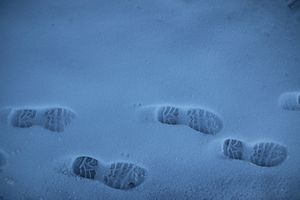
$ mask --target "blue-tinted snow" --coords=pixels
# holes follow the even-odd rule
[[[0,5],[0,92],[0,107],[13,106],[36,106],[59,105],[71,107],[78,113],[78,117],[64,133],[52,133],[42,128],[18,129],[1,125],[0,144],[7,161],[0,174],[0,199],[103,199],[181,199],[213,200],[222,199],[300,199],[299,189],[300,185],[300,144],[300,112],[283,111],[278,105],[278,98],[284,92],[300,90],[300,15],[297,9],[289,9],[285,0],[268,1],[232,0],[228,1],[160,0],[145,1],[141,0],[91,0],[41,1],[1,0]],[[67,170],[72,159],[79,155],[89,155],[106,162],[122,160],[134,162],[148,169],[148,177],[142,185],[130,191],[115,190],[95,181],[81,180],[60,171]],[[151,105],[155,104],[195,105],[214,110],[223,117],[224,129],[215,136],[201,134],[185,126],[172,126],[140,120],[135,105]],[[223,140],[228,137],[240,139],[252,143],[263,141],[279,142],[288,148],[289,157],[282,165],[271,168],[263,168],[242,161],[225,159],[222,155],[221,148]]]

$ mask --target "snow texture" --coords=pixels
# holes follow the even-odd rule
[[[0,110],[0,200],[7,200],[153,200],[300,200],[300,113],[299,109],[300,75],[300,0],[232,0],[228,1],[176,0],[71,0],[27,0],[1,0],[0,5]],[[94,172],[105,176],[83,177],[83,171],[74,170],[74,165],[81,157],[94,159],[103,164]],[[274,155],[280,160],[270,160]],[[241,141],[240,146],[232,140]]]

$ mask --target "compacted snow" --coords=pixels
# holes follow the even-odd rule
[[[260,199],[265,200],[300,200],[300,110],[300,8],[298,1],[272,0],[232,0],[228,1],[176,0],[89,0],[62,0],[41,1],[1,0],[0,5],[0,92],[0,199],[6,200],[23,199],[38,200],[59,199],[82,200],[86,199],[113,200],[123,199],[200,200],[217,200],[221,199],[240,200]]]

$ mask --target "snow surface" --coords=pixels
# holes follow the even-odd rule
[[[101,200],[136,199],[189,199],[206,200],[229,199],[234,200],[243,199],[300,200],[300,112],[282,110],[278,104],[278,99],[281,93],[299,91],[300,79],[300,9],[289,9],[285,0],[232,0],[228,1],[178,0],[55,0],[43,1],[1,0],[0,5],[0,92],[0,107],[15,106],[37,106],[60,105],[70,107],[78,113],[77,119],[62,133],[54,133],[39,127],[23,129],[0,125],[0,147],[7,161],[0,173],[0,199],[30,199],[34,200],[57,199],[97,199]],[[70,175],[68,171],[71,160],[80,155],[89,155],[105,162],[130,161],[146,168],[149,176],[140,186],[128,191],[116,190],[96,181],[80,179]],[[172,126],[141,118],[137,113],[137,107],[156,104],[195,105],[215,111],[222,117],[224,129],[215,136],[202,134],[186,126]],[[235,138],[251,143],[270,140],[288,147],[289,158],[279,166],[266,168],[257,166],[244,161],[227,159],[222,156],[222,143],[225,138]]]

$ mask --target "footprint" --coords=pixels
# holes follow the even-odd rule
[[[285,110],[296,111],[300,111],[300,92],[285,92],[287,93],[283,93],[279,98],[279,104],[281,108]]]
[[[236,159],[245,160],[250,162],[256,165],[264,167],[271,167],[276,166],[282,163],[287,157],[287,151],[286,147],[282,146],[282,145],[271,142],[261,142],[254,145],[250,145],[243,142],[239,140],[233,139],[226,139],[223,144],[223,154],[227,157],[232,159]]]
[[[290,0],[288,3],[288,7],[291,9],[296,9],[300,7],[300,0]]]
[[[110,187],[117,189],[126,190],[136,187],[144,181],[146,177],[146,170],[143,168],[134,164],[126,162],[117,162],[109,164],[102,163],[95,159],[87,156],[81,156],[76,158],[73,162],[72,166],[72,170],[75,175],[85,178],[99,181],[105,184]]]
[[[10,125],[14,127],[23,128],[28,128],[34,126],[40,126],[51,131],[56,132],[63,132],[66,128],[76,116],[75,112],[70,109],[63,107],[43,107],[45,108],[37,107],[29,107],[27,108],[5,108],[0,111],[1,121]]]
[[[181,124],[182,125],[186,125],[195,130],[206,134],[211,134],[213,135],[221,131],[222,127],[223,127],[223,123],[219,116],[212,112],[204,109],[199,108],[185,107],[165,106],[162,106],[158,107],[156,112],[157,120],[162,123],[166,124],[175,125]]]

